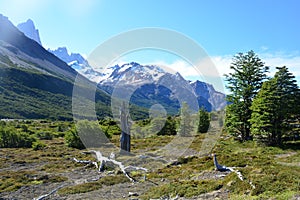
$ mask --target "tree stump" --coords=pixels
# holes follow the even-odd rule
[[[120,141],[121,151],[130,152],[130,139],[131,141],[130,132],[130,126],[128,121],[129,117],[129,115],[128,111],[127,111],[125,106],[125,102],[123,102],[120,110],[120,114],[121,132],[121,136]]]

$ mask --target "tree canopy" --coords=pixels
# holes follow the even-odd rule
[[[202,107],[199,111],[199,117],[198,132],[201,133],[207,133],[210,125],[210,114],[206,111],[204,107]]]
[[[236,136],[241,138],[242,140],[246,140],[250,138],[250,124],[249,120],[251,117],[251,109],[250,109],[253,100],[260,88],[263,82],[266,78],[266,73],[269,69],[262,61],[252,50],[246,53],[240,53],[233,57],[233,61],[230,68],[233,71],[225,76],[228,83],[227,87],[231,93],[231,94],[227,96],[227,100],[231,104],[226,107],[226,118],[225,123],[227,131]]]
[[[274,77],[264,83],[256,98],[255,98],[251,107],[252,113],[251,119],[249,120],[251,124],[251,131],[258,140],[264,143],[271,145],[278,145],[282,144],[282,137],[287,134],[293,128],[292,124],[296,119],[297,114],[298,116],[298,108],[299,89],[296,83],[295,77],[288,71],[287,67],[277,67],[277,71]]]

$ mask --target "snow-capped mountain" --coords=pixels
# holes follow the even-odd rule
[[[48,49],[49,53],[50,52],[65,62],[71,67],[90,80],[94,82],[99,82],[102,78],[105,75],[101,73],[97,71],[96,71],[90,66],[88,62],[81,54],[77,53],[69,53],[66,47],[60,47],[54,50]]]
[[[118,65],[114,66],[114,69],[108,78],[101,81],[102,84],[108,84],[113,85],[117,83],[127,84],[131,85],[132,84],[138,85],[141,84],[157,82],[162,76],[166,74],[161,68],[153,65],[145,65],[143,66],[137,63],[133,62],[129,63],[128,63],[121,66]]]
[[[98,71],[92,68],[84,57],[78,53],[69,53],[66,47],[60,47],[54,50],[48,49],[48,51],[56,56],[85,77],[94,82],[98,83],[99,87],[107,92],[112,94],[117,89],[120,94],[128,95],[128,93],[132,93],[131,100],[132,103],[148,108],[157,103],[161,104],[171,113],[177,113],[181,103],[184,101],[189,102],[195,100],[196,102],[189,104],[192,105],[196,103],[200,107],[204,106],[209,111],[223,109],[226,105],[225,95],[215,90],[212,85],[199,81],[191,82],[186,80],[178,73],[170,73],[164,70],[162,67],[154,65],[143,65],[133,62],[121,65],[117,65],[107,68],[102,71]],[[29,19],[25,22],[18,25],[18,29],[30,38],[41,44],[39,32],[35,27],[33,21]]]
[[[132,62],[120,66],[118,65],[114,66],[114,69],[110,75],[99,83],[99,87],[111,94],[116,90],[120,93],[128,94],[129,93],[133,93],[131,99],[135,104],[147,107],[155,103],[159,103],[168,107],[172,106],[171,113],[180,107],[178,100],[190,101],[196,98],[199,106],[200,107],[204,106],[208,111],[215,110],[219,110],[225,107],[226,104],[225,95],[215,90],[212,85],[199,81],[191,82],[184,79],[178,72],[174,74],[167,72],[159,66],[153,65],[142,65]]]
[[[17,28],[22,32],[29,38],[37,42],[42,46],[42,44],[40,38],[38,29],[36,29],[34,24],[32,20],[30,19],[29,19],[25,22],[21,23],[17,25]]]

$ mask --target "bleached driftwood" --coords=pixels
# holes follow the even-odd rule
[[[92,150],[87,153],[91,153],[95,155],[97,160],[100,163],[99,166],[97,162],[95,162],[87,160],[79,160],[75,158],[73,158],[74,161],[80,163],[87,164],[91,164],[95,165],[99,172],[100,172],[104,171],[104,167],[106,162],[110,162],[118,166],[123,173],[131,182],[135,182],[135,180],[131,177],[129,175],[127,171],[125,171],[130,169],[137,170],[141,170],[146,172],[148,171],[146,168],[133,166],[123,166],[125,165],[121,162],[112,159],[112,155],[110,158],[102,156],[101,152],[99,151]]]
[[[74,160],[75,162],[89,165],[95,165],[95,166],[98,170],[99,166],[98,168],[98,163],[93,161],[87,160],[79,160],[75,158],[73,158],[73,162]]]
[[[53,194],[61,188],[65,186],[65,184],[62,185],[54,189],[49,193],[38,197],[33,199],[34,200],[42,200],[48,197]]]

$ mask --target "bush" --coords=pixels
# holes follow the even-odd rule
[[[103,119],[99,121],[101,130],[102,130],[107,138],[112,138],[112,135],[119,135],[121,134],[121,130],[116,121],[113,120],[109,118],[105,118],[107,119]]]
[[[85,149],[85,147],[80,138],[77,131],[74,128],[72,129],[68,132],[65,135],[65,141],[68,147],[70,147],[80,149]]]
[[[36,138],[35,138],[27,133],[20,132],[16,129],[12,127],[0,127],[0,148],[18,148],[22,147],[29,148],[33,145],[31,144],[36,141]]]
[[[174,119],[173,120],[171,116],[168,116],[166,120],[164,125],[163,125],[161,129],[157,134],[158,135],[175,135],[177,134],[176,127],[176,123]]]
[[[43,131],[41,132],[40,132],[36,134],[39,139],[44,140],[52,140],[53,138],[53,133],[49,131]]]
[[[33,150],[41,150],[45,148],[46,146],[47,145],[39,141],[35,141],[37,142],[33,142],[32,146]]]
[[[107,144],[109,141],[108,137],[109,138],[111,137],[108,133],[108,131],[106,130],[101,129],[101,128],[98,121],[95,120],[91,121],[85,120],[81,120],[76,123],[76,129],[78,133],[77,133],[80,137],[84,143],[89,148],[96,148],[103,145],[103,144]]]

